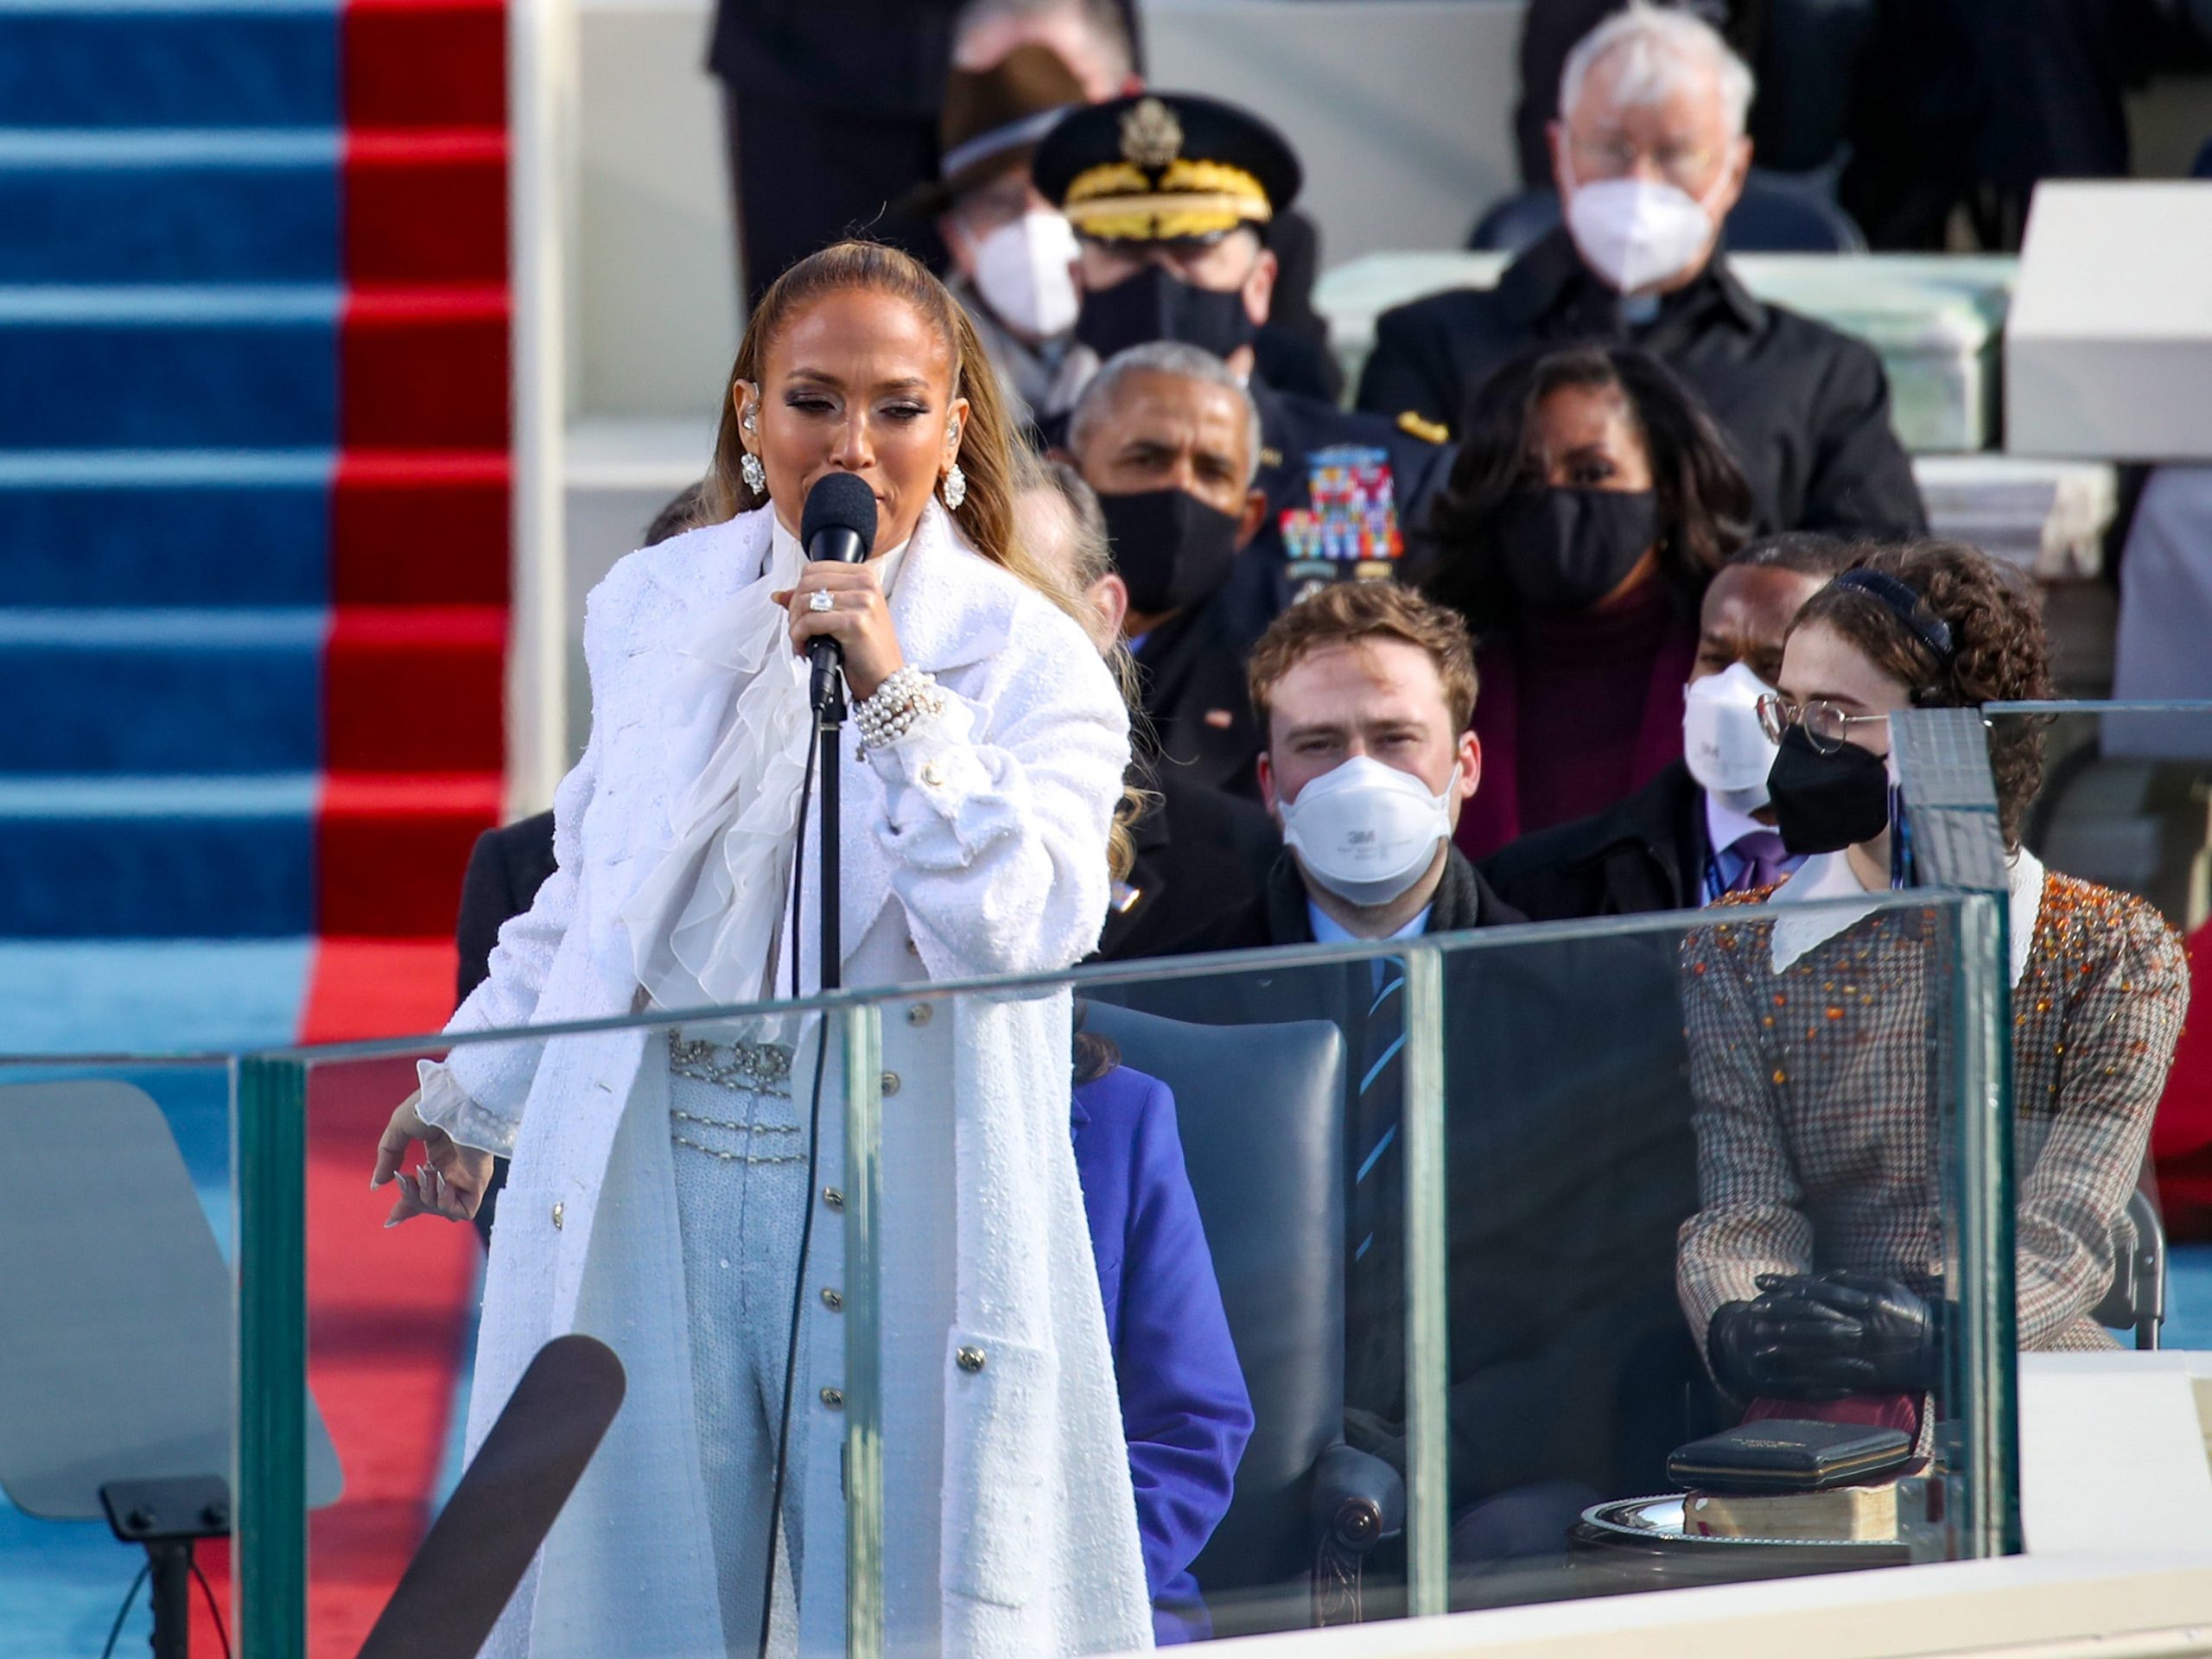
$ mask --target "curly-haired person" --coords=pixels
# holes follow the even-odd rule
[[[1759,906],[1694,935],[1684,951],[1684,993],[1699,1148],[1700,1207],[1680,1234],[1677,1292],[1719,1383],[1763,1414],[1856,1416],[1911,1427],[1941,1374],[1942,1239],[1930,1033],[1953,959],[1938,912],[1874,907],[1867,896],[1899,881],[1888,715],[1905,708],[1965,707],[2050,696],[2046,636],[2031,597],[1987,556],[1967,546],[1933,543],[1874,550],[1806,603],[1788,635],[1777,693],[1761,709],[1781,748],[1769,783],[1784,841],[1812,856],[1786,882],[1721,901]],[[2041,781],[2041,734],[2030,721],[2002,721],[1992,730],[1991,760],[2009,868],[2018,1341],[2024,1350],[2113,1346],[2091,1314],[2112,1282],[2115,1251],[2188,998],[2183,951],[2171,928],[2144,901],[2045,870],[2020,842],[2022,818]]]

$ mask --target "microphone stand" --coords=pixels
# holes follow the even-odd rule
[[[842,768],[842,730],[848,713],[842,674],[831,675],[827,695],[817,710],[819,774],[819,953],[817,957],[819,988],[825,992],[841,988],[841,923],[840,774]]]

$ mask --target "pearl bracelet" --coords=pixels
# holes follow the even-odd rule
[[[852,711],[861,734],[861,756],[899,741],[920,718],[943,712],[946,696],[931,676],[910,666],[902,666],[886,677],[873,695],[854,705]]]

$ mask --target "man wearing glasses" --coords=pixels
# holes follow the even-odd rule
[[[1752,154],[1743,129],[1753,88],[1750,71],[1707,24],[1688,14],[1637,2],[1592,31],[1570,54],[1560,83],[1561,118],[1550,125],[1553,167],[1567,222],[1515,259],[1493,289],[1459,289],[1425,297],[1384,313],[1359,387],[1359,405],[1442,437],[1455,432],[1468,397],[1501,361],[1528,347],[1587,339],[1631,340],[1662,358],[1699,394],[1734,442],[1753,490],[1759,531],[1806,529],[1898,538],[1923,532],[1924,515],[1908,460],[1890,424],[1886,378],[1872,348],[1819,322],[1756,299],[1737,281],[1719,245],[1721,225],[1741,192]]]

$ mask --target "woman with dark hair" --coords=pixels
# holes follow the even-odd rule
[[[1488,758],[1482,788],[1462,813],[1456,839],[1470,856],[1485,856],[1520,835],[1583,817],[1615,804],[1681,756],[1680,691],[1695,658],[1698,605],[1713,573],[1748,537],[1751,491],[1718,428],[1689,391],[1655,358],[1635,347],[1594,343],[1544,354],[1527,353],[1502,367],[1475,396],[1449,486],[1430,520],[1435,550],[1421,584],[1430,595],[1460,610],[1477,635],[1482,690],[1473,727]]]
[[[1934,912],[1868,911],[1865,896],[1903,881],[1888,716],[1899,710],[2048,697],[2047,639],[2031,597],[1984,554],[1955,543],[1877,550],[1808,601],[1791,625],[1776,693],[1760,712],[1779,748],[1769,786],[1784,842],[1808,861],[1784,882],[1720,902],[1755,906],[1729,925],[1699,931],[1684,948],[1684,983],[1702,1205],[1680,1236],[1677,1291],[1719,1382],[1740,1399],[1888,1396],[1866,1404],[1876,1419],[1908,1427],[1938,1375],[1943,1245],[1929,1061],[1929,1011],[1946,1001],[1950,944]],[[2112,1283],[2115,1248],[2188,998],[2184,957],[2170,926],[2144,901],[2048,871],[2020,842],[2020,827],[2041,782],[2040,732],[2015,718],[1993,727],[1990,756],[2010,880],[2018,1339],[2023,1350],[2113,1346],[2091,1314]]]

